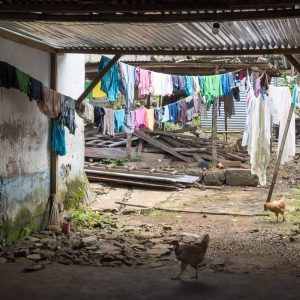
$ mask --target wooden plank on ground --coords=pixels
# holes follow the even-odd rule
[[[187,162],[190,161],[188,158],[180,154],[176,151],[171,148],[164,145],[164,144],[152,137],[148,134],[144,132],[140,131],[137,131],[133,133],[135,135],[141,139],[142,139],[155,146],[156,147],[163,149],[165,152],[169,153],[174,156],[182,160]]]

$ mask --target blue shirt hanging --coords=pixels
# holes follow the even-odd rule
[[[117,64],[114,64],[111,68],[104,76],[101,81],[101,90],[102,90],[106,93],[107,97],[110,101],[114,101],[118,100],[119,85],[118,74],[118,68]],[[99,73],[103,71],[103,70],[110,61],[111,59],[107,58],[109,57],[102,56],[99,65]]]
[[[185,92],[187,96],[193,96],[194,94],[194,81],[192,76],[185,76],[186,81],[185,84]]]

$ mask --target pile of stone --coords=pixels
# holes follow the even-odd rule
[[[166,227],[150,231],[151,224],[142,224],[138,227],[128,226],[120,230],[109,229],[105,231],[101,230],[92,230],[80,232],[72,232],[68,236],[61,233],[55,233],[51,231],[43,231],[39,233],[34,233],[20,241],[17,241],[7,248],[0,251],[0,262],[4,263],[7,262],[31,261],[45,264],[50,263],[75,264],[82,265],[105,266],[115,267],[123,265],[132,266],[141,266],[146,265],[150,267],[157,267],[165,265],[172,261],[170,241],[175,239],[174,234],[171,234],[170,228]]]

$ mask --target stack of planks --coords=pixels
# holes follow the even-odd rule
[[[168,190],[178,190],[186,187],[190,187],[194,184],[198,182],[200,178],[197,176],[191,176],[183,174],[178,174],[177,172],[155,171],[148,171],[140,169],[135,169],[124,167],[112,166],[108,166],[96,163],[85,164],[85,170],[87,177],[89,181],[100,182],[104,182],[116,185],[122,185],[139,187],[148,188]]]
[[[211,151],[212,151],[211,139],[199,137],[194,126],[189,128],[171,131],[156,130],[152,131],[145,129],[134,132],[131,138],[131,149],[129,150],[132,159],[139,158],[143,161],[152,162],[175,161],[179,161],[187,163],[196,162],[208,162],[212,161]],[[85,139],[85,156],[88,158],[96,158],[100,159],[109,158],[117,158],[122,159],[126,158],[126,148],[127,137],[125,133],[117,134],[113,137],[105,136],[96,132],[93,135],[92,131],[87,131]],[[217,140],[218,150],[218,161],[228,167],[240,167],[242,163],[247,162],[247,157],[242,154],[237,155],[228,152],[226,148],[228,144],[224,141]]]

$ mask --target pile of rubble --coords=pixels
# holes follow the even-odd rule
[[[109,266],[114,267],[123,265],[132,266],[139,266],[146,265],[149,267],[158,267],[168,264],[173,258],[171,255],[170,241],[174,240],[174,236],[168,231],[169,227],[165,227],[160,231],[150,231],[151,224],[142,224],[138,227],[128,226],[119,231],[112,229],[104,231],[96,231],[72,232],[68,235],[51,231],[43,231],[39,233],[34,233],[22,240],[15,242],[7,248],[0,251],[0,261],[3,263],[7,262],[26,261],[40,262],[44,264],[53,262],[65,264],[72,264],[102,266]]]

